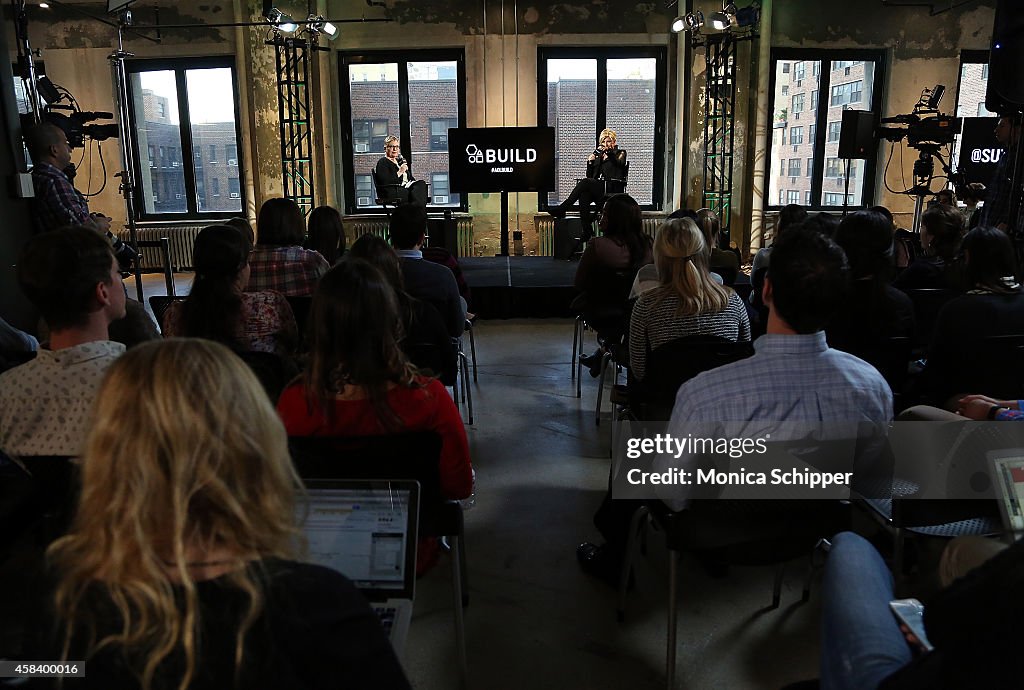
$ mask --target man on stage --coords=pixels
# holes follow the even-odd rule
[[[425,207],[427,203],[427,186],[425,182],[413,178],[408,164],[401,154],[399,138],[392,135],[385,138],[385,156],[379,159],[374,170],[374,174],[378,197],[382,199],[396,199],[401,203],[409,203]]]
[[[600,133],[598,147],[587,159],[586,178],[579,180],[567,199],[549,211],[551,215],[557,218],[564,218],[567,209],[578,200],[580,204],[580,214],[583,230],[582,241],[586,242],[592,235],[592,219],[591,204],[599,204],[606,195],[624,192],[627,172],[626,151],[617,147],[617,135],[614,130],[606,128]]]

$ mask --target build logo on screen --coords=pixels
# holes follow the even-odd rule
[[[473,144],[469,144],[466,148],[467,159],[470,164],[488,164],[531,163],[537,160],[537,150],[533,148],[522,149],[518,148],[482,149]],[[514,173],[514,167],[503,167],[499,165],[490,169],[490,173]]]

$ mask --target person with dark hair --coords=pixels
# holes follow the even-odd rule
[[[912,335],[914,328],[913,306],[907,295],[888,284],[894,271],[893,256],[893,236],[891,222],[881,213],[871,210],[859,210],[848,215],[841,221],[834,240],[846,253],[852,279],[849,292],[826,329],[829,346],[860,356],[871,361],[873,356],[888,338]]]
[[[151,342],[130,351],[112,366],[99,393],[81,468],[81,491],[70,530],[46,552],[55,586],[31,656],[87,664],[88,676],[45,683],[44,687],[148,689],[199,688],[409,689],[409,684],[375,613],[351,581],[333,569],[298,561],[302,542],[302,484],[291,462],[285,429],[255,376],[240,359],[220,344],[194,338]]]
[[[1021,115],[1017,113],[1001,113],[994,131],[997,142],[1005,150],[999,161],[987,190],[985,200],[978,223],[981,226],[989,226],[998,228],[1015,236],[1020,229],[1011,227],[1013,220],[1009,217],[1011,196],[1013,191],[1013,181],[1016,159],[1019,154],[1019,145],[1021,137]]]
[[[751,269],[751,292],[749,298],[750,303],[760,312],[762,321],[767,318],[762,298],[764,279],[770,260],[773,246],[764,247],[757,251],[753,259]],[[805,222],[808,216],[805,207],[795,204],[790,204],[783,207],[780,211],[777,218],[774,235],[774,242],[778,241],[788,229],[794,228]],[[765,324],[761,323],[759,333],[763,330]]]
[[[451,270],[445,266],[425,260],[422,249],[425,240],[427,217],[425,208],[410,203],[399,207],[392,212],[389,225],[391,243],[399,257],[406,291],[414,297],[434,306],[443,317],[449,336],[459,338],[465,330],[466,304],[460,295],[455,278]]]
[[[704,235],[705,243],[708,253],[708,266],[710,271],[720,277],[725,285],[733,285],[739,272],[739,255],[733,251],[719,248],[719,242],[721,227],[721,221],[715,212],[707,208],[702,208],[697,212],[695,220]]]
[[[335,208],[328,206],[320,206],[312,211],[308,220],[308,233],[305,245],[306,249],[318,251],[330,265],[334,265],[346,251],[346,238],[341,215]]]
[[[74,227],[38,234],[26,243],[17,266],[17,278],[23,293],[41,314],[51,332],[47,347],[40,349],[35,358],[0,375],[0,449],[12,456],[79,456],[89,424],[90,408],[106,370],[125,350],[124,345],[110,341],[108,330],[110,323],[125,316],[126,294],[110,244],[91,227]]]
[[[248,219],[243,217],[235,217],[225,220],[223,224],[236,228],[247,241],[250,247],[250,251],[255,245],[255,234]]]
[[[185,301],[172,303],[164,316],[163,332],[169,337],[197,337],[217,341],[239,352],[267,352],[286,357],[293,355],[299,339],[296,321],[289,303],[280,293],[270,290],[243,292],[243,288],[249,281],[249,243],[234,226],[214,225],[203,229],[196,238],[193,251],[195,274],[191,290]]]
[[[641,267],[652,262],[652,242],[643,233],[641,209],[635,199],[627,194],[616,194],[606,202],[600,221],[601,236],[589,242],[580,260],[574,279],[574,286],[583,293],[573,302],[573,308],[582,311],[590,325],[597,331],[599,341],[619,339],[628,326],[625,307],[634,278]],[[582,355],[581,361],[595,377],[599,375],[602,352],[600,347],[592,356]]]
[[[272,290],[287,296],[307,296],[313,293],[316,283],[330,266],[318,252],[301,247],[305,232],[305,222],[301,209],[294,201],[284,198],[272,198],[263,203],[257,221],[257,244],[249,260],[250,275],[246,291],[261,291]]]
[[[412,363],[422,370],[432,372],[436,375],[455,372],[457,349],[453,340],[448,333],[440,313],[431,305],[413,297],[405,291],[400,261],[394,249],[382,237],[366,233],[354,243],[347,256],[367,261],[379,270],[395,292],[402,320],[402,337],[400,342],[403,350]]]
[[[921,243],[923,254],[905,269],[893,282],[893,286],[901,290],[914,289],[942,289],[962,291],[965,287],[964,268],[958,258],[963,231],[963,216],[957,209],[943,204],[936,204],[926,210],[921,219]]]
[[[153,319],[149,314],[143,304],[133,299],[127,299],[126,304],[126,315],[122,318],[111,322],[108,328],[110,340],[124,345],[127,349],[131,349],[145,342],[161,339],[161,336]]]
[[[36,232],[43,232],[73,225],[85,225],[106,235],[110,230],[110,218],[98,213],[90,213],[87,200],[73,185],[65,171],[71,166],[71,147],[63,130],[54,124],[40,123],[29,130],[26,139],[33,165],[32,176],[35,195],[32,201],[33,222]]]
[[[840,219],[834,215],[826,212],[819,212],[813,216],[809,216],[802,224],[804,228],[817,232],[822,235],[831,239],[835,239],[835,236],[840,224]]]
[[[560,204],[550,209],[550,214],[557,218],[564,218],[567,210],[578,201],[580,205],[580,215],[583,231],[582,242],[588,242],[592,234],[592,204],[598,204],[608,194],[623,193],[625,189],[627,168],[626,163],[627,155],[626,151],[617,147],[617,132],[607,127],[600,134],[597,148],[587,159],[585,178],[579,180],[569,196]]]
[[[1006,396],[1012,394],[1002,380],[980,380],[977,368],[987,353],[977,351],[977,342],[985,337],[1024,334],[1024,293],[1015,279],[1016,264],[1012,241],[1006,233],[993,227],[978,226],[965,236],[961,245],[966,264],[966,277],[970,290],[948,302],[939,311],[921,379],[922,389],[932,404],[954,410],[956,400],[949,400],[950,396],[960,396],[973,390],[1004,391]],[[964,356],[974,352],[976,357]]]
[[[403,204],[411,204],[425,208],[428,201],[428,189],[426,183],[413,177],[409,163],[401,154],[399,138],[393,135],[388,135],[384,141],[384,156],[379,159],[374,169],[374,175],[377,194],[382,199],[394,199]]]
[[[400,347],[402,323],[396,294],[379,270],[364,260],[347,258],[331,269],[318,285],[311,309],[311,347],[308,367],[300,379],[285,389],[276,405],[289,436],[362,436],[433,430],[441,437],[440,488],[444,498],[461,499],[471,495],[472,473],[466,432],[457,408],[440,381],[423,377],[409,361]],[[424,567],[436,551],[436,542],[422,540],[417,560]]]

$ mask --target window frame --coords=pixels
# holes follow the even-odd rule
[[[548,59],[593,59],[597,61],[595,129],[592,137],[595,143],[599,134],[607,125],[607,60],[654,58],[655,64],[654,142],[652,181],[652,203],[641,205],[641,209],[659,211],[664,208],[665,200],[664,192],[665,174],[666,122],[668,80],[668,50],[666,46],[564,47],[539,46],[537,56],[537,122],[539,126],[555,126],[547,122],[548,97],[547,93]],[[548,191],[538,192],[538,211],[549,211]]]
[[[466,61],[464,48],[415,49],[405,50],[400,53],[394,50],[372,50],[338,51],[340,110],[338,124],[341,136],[345,207],[345,214],[381,214],[385,210],[380,206],[358,206],[356,197],[354,155],[354,134],[352,126],[352,110],[350,84],[348,77],[349,65],[395,63],[398,67],[399,139],[403,151],[411,151],[412,130],[409,91],[408,64],[419,62],[456,62],[456,87],[458,106],[458,128],[466,128]],[[468,212],[468,193],[459,192],[459,205],[433,206],[433,192],[431,188],[427,206],[428,210],[456,210],[460,212]],[[430,148],[428,152],[441,153]],[[432,118],[427,117],[427,127]]]
[[[881,113],[887,66],[886,51],[876,49],[834,49],[772,48],[770,55],[769,113],[773,113],[779,108],[774,98],[779,62],[806,61],[817,62],[849,60],[874,62],[874,78],[871,84],[872,96],[870,103],[861,102],[867,109],[875,113]],[[814,163],[814,168],[811,180],[812,204],[807,207],[814,211],[832,211],[840,207],[823,205],[823,175],[825,171],[827,123],[830,99],[821,98],[820,94],[827,89],[831,93],[831,70],[819,69],[817,75],[819,96],[817,110],[805,110],[815,123],[815,135],[811,140]],[[877,157],[877,149],[874,155],[864,161],[864,175],[861,192],[861,204],[853,208],[868,208],[874,205],[876,190],[875,180]],[[769,137],[764,169],[768,180],[766,189],[770,190],[774,172],[772,164],[775,146]],[[767,192],[765,211],[779,211],[783,205],[774,203]]]
[[[159,221],[182,221],[224,219],[244,215],[248,204],[242,154],[244,147],[238,146],[243,140],[241,129],[241,116],[238,77],[234,55],[218,56],[158,58],[144,58],[127,60],[125,64],[128,108],[128,120],[135,129],[142,126],[135,111],[135,100],[131,77],[135,74],[154,71],[174,71],[178,105],[179,133],[181,144],[181,167],[183,171],[186,206],[187,211],[180,213],[149,213],[145,211],[144,193],[152,194],[154,190],[144,190],[141,175],[135,180],[134,205],[136,220],[140,222]],[[196,158],[192,138],[192,126],[188,98],[186,72],[192,70],[229,68],[232,79],[233,110],[240,192],[240,209],[235,211],[198,211],[199,192],[195,167]],[[142,160],[137,138],[133,137],[131,154],[136,171],[142,170]]]

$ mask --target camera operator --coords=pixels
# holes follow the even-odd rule
[[[626,151],[617,147],[617,133],[611,129],[604,129],[600,134],[598,148],[587,158],[586,178],[579,180],[567,199],[550,210],[550,214],[558,219],[564,217],[567,209],[579,199],[580,205],[580,215],[583,228],[583,241],[588,241],[592,233],[591,225],[592,217],[590,207],[592,203],[599,204],[606,195],[624,192],[626,180]]]
[[[985,202],[981,210],[979,225],[997,227],[1013,236],[1021,229],[1009,227],[1011,222],[1009,217],[1011,189],[1014,175],[1014,169],[1021,132],[1019,116],[1010,114],[1002,114],[994,131],[997,142],[1006,149],[999,161],[991,182],[987,190]]]

